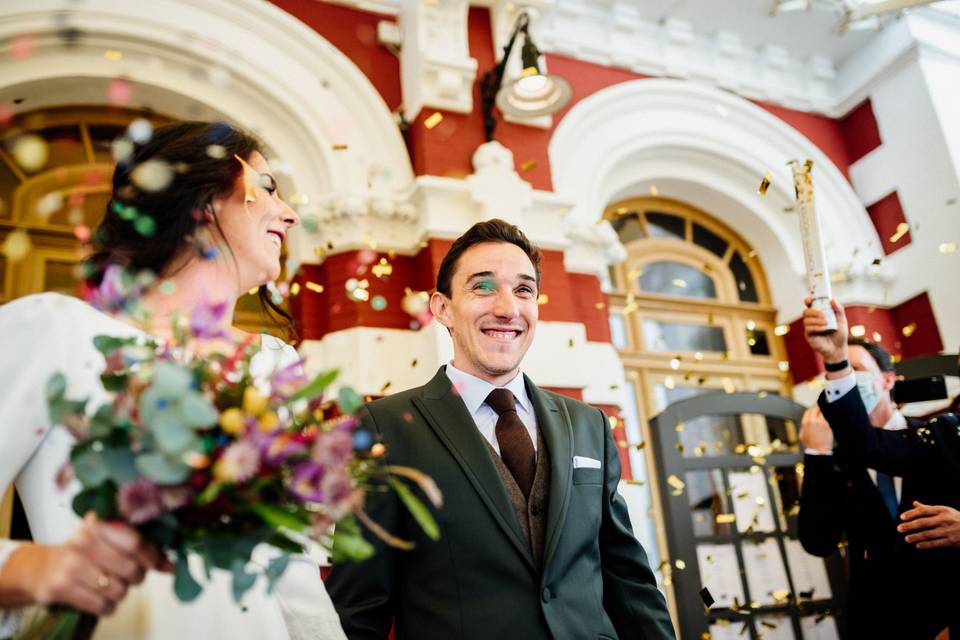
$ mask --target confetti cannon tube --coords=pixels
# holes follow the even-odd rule
[[[812,301],[812,307],[824,313],[827,321],[827,334],[837,330],[836,318],[830,305],[831,292],[830,277],[826,262],[825,250],[821,236],[819,223],[814,202],[813,184],[811,173],[813,165],[812,160],[807,160],[804,164],[794,160],[790,163],[793,173],[802,242],[807,272],[808,285]]]

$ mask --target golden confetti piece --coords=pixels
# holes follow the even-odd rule
[[[316,282],[308,281],[304,284],[307,289],[316,293],[321,293],[324,291],[324,287]]]
[[[730,378],[723,378],[722,382],[725,393],[733,393],[737,390],[733,382]]]
[[[292,296],[296,296],[300,293],[301,289],[301,287],[299,283],[295,282],[291,285],[290,290],[290,295]]]
[[[569,340],[568,338],[568,348],[573,348],[574,346],[574,341],[571,337]]]
[[[614,212],[614,214],[618,216],[622,216],[627,214],[631,211],[626,207],[618,207]]]
[[[683,443],[678,442],[675,446],[679,453],[683,454],[685,450],[685,447]]]
[[[388,262],[386,258],[381,258],[378,264],[374,265],[371,270],[375,277],[382,278],[382,277],[391,275],[393,271],[393,266]]]
[[[392,383],[391,381],[387,381],[380,389],[380,392],[379,390],[380,395],[384,395],[389,388],[391,387]]]
[[[18,137],[11,148],[11,153],[15,161],[20,168],[29,173],[35,172],[45,167],[49,158],[49,148],[47,142],[42,138],[35,134],[27,134]]]
[[[735,522],[735,514],[729,513],[731,514],[725,513],[721,514],[716,514],[715,518],[716,524],[731,524]]]
[[[521,164],[521,171],[527,171],[531,170],[537,166],[536,160],[527,160]]]
[[[675,381],[673,377],[671,376],[667,376],[664,381],[664,386],[668,389],[674,389],[675,387]]]
[[[29,236],[25,231],[19,229],[11,232],[0,246],[0,251],[10,263],[14,263],[23,259],[28,253],[31,247],[31,242]]]
[[[911,322],[911,323],[901,328],[901,332],[903,336],[907,338],[911,337],[917,328],[917,322]]]
[[[674,370],[678,370],[680,366],[680,359],[677,357],[675,357],[670,360],[670,368]]]
[[[697,361],[701,361],[705,358],[702,352],[698,351],[694,353],[694,360]]]
[[[701,635],[701,640],[711,640],[712,636],[710,632],[702,632]]]
[[[860,337],[865,336],[866,330],[864,325],[854,325],[850,327],[850,335],[856,337]]]
[[[113,49],[104,51],[103,57],[108,60],[115,61],[119,60],[123,57],[123,53],[118,50],[111,50]]]
[[[891,243],[896,243],[908,232],[910,228],[909,224],[905,222],[900,222],[897,226],[896,230],[894,234],[890,236],[889,241]]]
[[[242,158],[235,153],[234,158],[239,161],[243,169],[244,199],[245,203],[255,202],[257,199],[257,190],[260,180],[260,174]]]
[[[775,624],[765,620],[761,620],[760,623],[763,626],[770,629],[776,629],[779,627]]]
[[[386,446],[381,443],[375,443],[370,450],[372,457],[377,458],[382,457],[386,452]]]
[[[682,570],[684,570],[686,567],[685,561],[681,559],[677,559],[674,563],[677,569]]]
[[[608,416],[609,424],[610,422],[610,427],[611,429],[615,429],[618,427],[619,423],[617,416]]]
[[[789,361],[779,361],[778,364],[778,369],[782,372],[788,372],[790,369],[790,365]]]
[[[778,336],[783,336],[790,332],[790,326],[785,324],[781,324],[776,326],[774,330],[774,334]]]
[[[942,253],[953,253],[957,251],[958,245],[956,242],[949,242],[947,243],[943,243],[939,245],[939,251]]]
[[[438,112],[434,112],[434,113],[425,119],[423,123],[425,127],[429,130],[431,130],[441,123],[444,117],[442,113]]]
[[[758,251],[755,249],[751,249],[747,254],[747,256],[746,256],[748,260],[754,258],[758,255]]]
[[[649,190],[651,196],[658,196],[659,192],[656,186],[655,185],[651,185]]]
[[[636,443],[635,447],[637,450],[641,450],[645,448],[646,444],[644,440],[643,442]]]
[[[548,295],[544,293],[542,293],[538,296],[537,300],[537,304],[540,305],[544,305],[548,303],[549,299]]]
[[[685,487],[685,483],[678,477],[674,473],[667,477],[667,483],[677,491],[682,491]]]
[[[770,173],[766,173],[763,177],[761,182],[758,188],[758,194],[762,195],[766,195],[767,192],[772,180],[772,176]]]
[[[879,332],[875,331],[873,332],[872,333],[872,337],[874,342],[878,343],[882,342],[882,336]]]
[[[685,427],[685,422],[681,421],[676,424],[675,429],[676,433],[681,433],[684,431]]]
[[[684,280],[680,278],[675,278],[671,281],[673,285],[679,288],[686,288],[688,283]]]
[[[332,150],[335,151],[344,151],[348,149],[348,145],[346,144],[341,143],[339,144],[333,144],[332,146]]]
[[[789,517],[797,516],[799,513],[800,509],[800,505],[798,504],[794,504],[789,510],[786,514]]]
[[[694,453],[695,457],[702,457],[704,456],[706,452],[704,446],[699,445],[694,448]]]

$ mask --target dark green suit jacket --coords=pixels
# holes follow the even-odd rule
[[[388,463],[414,467],[433,477],[444,494],[444,507],[435,512],[441,535],[436,543],[426,538],[392,492],[369,495],[366,511],[390,532],[417,542],[414,551],[391,550],[367,531],[366,538],[378,547],[376,555],[363,563],[336,565],[325,583],[350,639],[385,639],[393,622],[396,640],[519,640],[658,639],[674,637],[671,621],[643,549],[632,533],[626,505],[617,492],[622,467],[604,413],[583,403],[538,388],[528,379],[524,379],[551,462],[551,473],[543,570],[539,570],[481,434],[442,368],[428,384],[368,404],[363,424],[388,446]],[[601,468],[573,468],[573,455],[600,460]]]

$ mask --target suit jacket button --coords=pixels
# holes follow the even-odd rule
[[[545,603],[549,602],[552,599],[553,595],[549,587],[544,587],[542,594],[542,601]]]

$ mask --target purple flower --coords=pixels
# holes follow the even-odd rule
[[[195,337],[203,339],[217,338],[226,336],[223,330],[225,316],[227,311],[227,302],[214,303],[204,302],[192,309],[190,320],[190,329]]]
[[[293,470],[290,486],[290,491],[297,497],[306,502],[322,503],[324,500],[324,495],[320,487],[324,474],[324,469],[315,463],[310,461],[306,461],[296,466]]]
[[[144,523],[158,516],[161,512],[161,498],[157,485],[145,478],[140,478],[121,487],[117,494],[117,505],[118,509],[128,522],[135,525]]]
[[[278,465],[291,456],[301,453],[306,449],[306,444],[295,436],[290,434],[281,433],[275,435],[264,437],[260,442],[260,446],[261,454],[265,463],[269,465]]]
[[[326,468],[336,467],[345,464],[353,453],[354,449],[352,436],[348,430],[337,429],[318,435],[311,452],[312,461]]]
[[[119,264],[111,264],[106,267],[99,286],[87,289],[85,293],[85,298],[95,308],[102,311],[116,311],[125,310],[128,304],[139,297],[142,292],[142,287],[138,280],[132,277]]]
[[[260,454],[255,445],[247,441],[236,441],[227,447],[213,467],[214,478],[222,482],[242,483],[253,477],[259,469],[260,461]]]
[[[320,487],[323,494],[324,502],[330,505],[335,505],[348,498],[352,489],[352,482],[345,470],[340,469],[335,471],[331,471],[325,474],[321,482]]]

